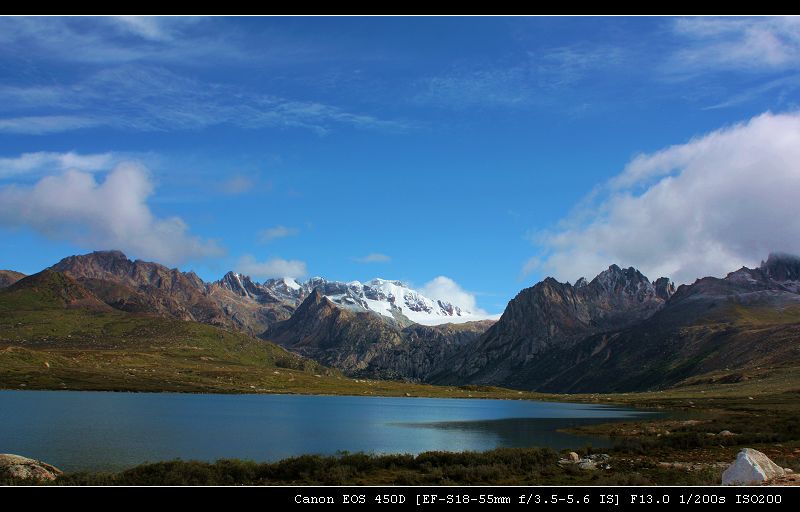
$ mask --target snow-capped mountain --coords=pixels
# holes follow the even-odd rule
[[[403,317],[411,322],[426,325],[436,325],[444,323],[461,323],[485,318],[463,309],[448,301],[429,298],[402,282],[377,278],[364,283],[353,281],[347,283],[331,281],[316,277],[301,285],[308,293],[316,288],[325,296],[338,305],[353,310],[362,310],[373,311],[387,317],[402,321]]]
[[[460,323],[484,319],[485,317],[463,309],[446,300],[432,299],[413,289],[403,282],[377,278],[364,283],[357,281],[346,282],[330,281],[320,277],[314,277],[304,282],[298,282],[291,278],[271,279],[260,284],[241,274],[230,272],[218,283],[222,286],[238,295],[249,298],[262,303],[278,301],[297,305],[315,289],[319,289],[320,293],[339,306],[353,311],[372,311],[402,324],[415,323],[426,325],[436,325],[446,323]]]

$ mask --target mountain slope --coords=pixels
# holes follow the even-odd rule
[[[660,309],[671,292],[671,286],[663,280],[652,283],[634,268],[625,269],[612,265],[588,283],[582,278],[574,286],[548,278],[532,287],[522,291],[510,302],[499,320],[485,334],[458,353],[437,374],[433,380],[450,383],[458,382],[489,383],[516,381],[513,375],[540,354],[554,348],[568,348],[594,333],[618,330],[647,318]]]
[[[376,353],[367,363],[366,367],[358,375],[389,379],[398,379],[418,381],[427,381],[432,373],[436,370],[455,353],[475,340],[495,323],[491,320],[451,324],[444,324],[431,326],[416,324],[404,328],[401,332],[402,343],[389,345]]]
[[[336,375],[315,362],[302,358],[268,342],[208,325],[147,314],[123,312],[112,308],[96,297],[80,283],[68,276],[50,269],[23,279],[0,292],[0,387],[27,388],[115,389],[197,391],[241,390],[269,388],[294,389],[320,378],[313,375]]]
[[[374,354],[389,345],[401,343],[400,335],[396,328],[382,320],[379,315],[371,312],[356,312],[337,306],[316,288],[298,308],[290,319],[275,325],[265,333],[262,337],[300,354],[325,364],[353,373],[363,369]]]
[[[13,284],[24,277],[25,277],[25,274],[18,272],[10,270],[0,270],[0,289],[7,287]]]
[[[236,329],[251,335],[263,332],[271,323],[288,318],[300,300],[292,298],[284,301],[270,293],[267,289],[250,281],[247,277],[230,273],[218,282],[207,284],[192,272],[183,272],[155,263],[128,259],[121,251],[97,251],[92,253],[64,258],[51,268],[77,280],[104,302],[117,309],[129,312],[148,312],[167,317]]]
[[[67,276],[61,273],[47,269],[39,273],[23,278],[1,291],[0,311],[12,316],[18,309],[31,310],[43,310],[63,308],[83,308],[101,311],[111,311],[110,307],[101,301],[83,286]]]
[[[383,316],[372,311],[355,311],[335,303],[319,289],[314,289],[288,320],[276,324],[261,336],[300,354],[314,359],[326,365],[341,369],[350,374],[364,377],[421,380],[456,348],[474,339],[490,325],[491,321],[429,326],[414,324],[401,330],[400,326],[393,322],[387,322]]]
[[[646,390],[714,379],[744,379],[756,371],[761,372],[776,368],[800,366],[800,278],[800,265],[795,257],[773,255],[757,269],[741,268],[722,279],[707,277],[679,288],[651,315],[643,305],[651,300],[621,303],[620,310],[631,311],[635,321],[621,327],[617,321],[607,324],[603,321],[576,323],[573,316],[551,315],[554,324],[536,324],[536,316],[527,317],[535,321],[525,325],[526,331],[506,322],[505,340],[523,340],[510,347],[501,346],[511,357],[511,362],[501,361],[481,369],[476,360],[494,362],[482,350],[498,339],[497,326],[465,351],[468,355],[456,359],[460,364],[454,371],[442,370],[433,380],[441,383],[465,378],[470,382],[500,384],[515,388],[555,392],[601,392]],[[537,343],[538,350],[527,350],[525,358],[513,358],[526,348],[518,346],[530,341]],[[531,307],[522,292],[523,302],[508,309]],[[554,301],[551,295],[540,291],[535,297],[551,297],[550,306]],[[568,294],[569,288],[563,284],[559,289]],[[465,369],[480,368],[472,373],[464,373]]]
[[[285,293],[281,286],[271,281],[260,284],[253,281],[247,276],[229,271],[221,280],[208,284],[206,288],[209,298],[218,305],[236,328],[253,335],[261,334],[271,325],[277,322],[288,319],[300,302],[301,295]]]
[[[232,325],[218,304],[209,299],[205,291],[205,283],[194,273],[184,273],[156,263],[130,260],[120,251],[98,251],[89,254],[64,258],[50,269],[69,276],[82,284],[106,303],[117,309],[133,312],[149,312],[184,320],[191,320],[214,325]]]

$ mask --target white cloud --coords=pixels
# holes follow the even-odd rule
[[[800,18],[794,17],[717,18],[712,17],[677,18],[673,28],[676,35],[682,38],[684,46],[673,55],[667,66],[679,72],[721,70],[756,71],[790,69],[800,63]]]
[[[446,301],[467,311],[478,317],[489,317],[488,313],[477,306],[477,302],[474,294],[463,289],[460,285],[450,278],[445,276],[438,276],[424,285],[420,292],[427,297],[436,300]]]
[[[612,263],[637,267],[652,279],[667,275],[682,284],[707,275],[722,275],[743,265],[756,265],[772,251],[800,253],[800,113],[775,115],[766,113],[741,124],[722,129],[652,154],[641,155],[633,159],[619,175],[611,180],[595,200],[583,206],[551,232],[540,233],[536,240],[544,253],[526,263],[527,273],[537,270],[560,279],[572,281],[581,276],[590,278]]]
[[[106,175],[102,182],[98,182],[93,174],[72,168],[61,174],[43,177],[32,186],[7,185],[0,188],[0,224],[13,227],[27,227],[53,239],[63,239],[90,249],[117,248],[136,256],[172,265],[193,259],[220,255],[224,251],[213,241],[205,240],[191,234],[186,223],[179,217],[158,218],[150,209],[147,202],[154,188],[147,169],[136,163],[120,163]],[[71,161],[66,156],[63,161]]]
[[[391,257],[385,254],[379,253],[371,253],[363,257],[355,258],[355,261],[361,263],[387,263],[391,261]]]
[[[255,257],[251,255],[244,255],[239,260],[237,266],[237,271],[244,274],[261,279],[286,277],[301,278],[307,274],[307,268],[305,262],[298,260],[287,260],[280,258],[273,258],[266,261],[257,261]]]
[[[120,157],[111,153],[91,154],[81,154],[73,152],[60,153],[56,152],[36,152],[32,153],[25,153],[17,157],[7,158],[0,158],[0,179],[23,175],[39,175],[60,172],[70,169],[77,169],[87,172],[95,172],[107,170],[120,161]]]
[[[260,243],[268,243],[276,239],[288,237],[297,235],[300,231],[296,228],[283,226],[283,225],[276,226],[265,229],[259,232],[258,236]]]

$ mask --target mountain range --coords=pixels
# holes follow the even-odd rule
[[[42,273],[27,277],[14,271],[0,271],[0,297],[11,312],[21,289],[40,288],[39,281],[48,282],[46,297],[59,296],[62,306],[105,315],[123,313],[180,322],[206,324],[227,332],[238,332],[269,347],[273,342],[296,354],[357,377],[410,380],[442,384],[498,385],[512,388],[556,392],[633,391],[696,383],[752,378],[777,367],[797,367],[800,354],[800,258],[774,253],[756,269],[742,268],[722,278],[706,277],[676,289],[668,278],[649,279],[636,269],[612,265],[591,280],[581,278],[572,285],[549,278],[519,292],[497,321],[486,320],[443,299],[434,300],[398,281],[376,279],[364,283],[330,281],[317,277],[301,283],[289,277],[258,282],[232,271],[216,282],[204,283],[197,275],[138,260],[132,261],[119,251],[102,251],[65,258]],[[19,338],[15,326],[0,324],[0,342]]]
[[[490,383],[514,388],[556,392],[599,392],[656,389],[693,381],[702,375],[712,378],[739,379],[752,369],[765,370],[781,366],[796,366],[800,360],[800,261],[796,256],[774,254],[757,269],[742,268],[722,278],[706,277],[676,289],[664,278],[651,283],[635,269],[623,270],[613,265],[589,283],[573,286],[549,278],[519,293],[509,304],[499,321],[483,335],[441,365],[439,370],[430,380],[436,383]]]
[[[291,278],[270,279],[258,284],[248,276],[230,271],[218,281],[205,283],[194,272],[183,272],[155,263],[128,259],[121,251],[97,251],[90,254],[66,257],[50,268],[55,271],[61,272],[75,279],[112,307],[126,311],[148,311],[181,319],[238,329],[252,335],[262,334],[272,324],[289,318],[293,312],[313,290],[317,289],[339,307],[356,312],[371,312],[381,314],[383,319],[404,327],[413,323],[432,324],[478,320],[482,318],[447,301],[430,299],[401,282],[381,279],[374,279],[363,284],[357,281],[346,283],[315,277],[305,282],[298,282]]]

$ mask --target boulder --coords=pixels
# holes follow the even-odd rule
[[[722,485],[758,485],[770,480],[785,476],[785,470],[773,462],[763,453],[753,449],[745,448],[738,453],[736,460],[722,473]]]
[[[567,454],[567,458],[570,462],[577,463],[580,461],[580,456],[575,452],[570,452]]]
[[[12,454],[0,454],[0,478],[9,479],[26,479],[49,480],[55,480],[57,476],[64,474],[61,470],[49,464],[36,460]]]

